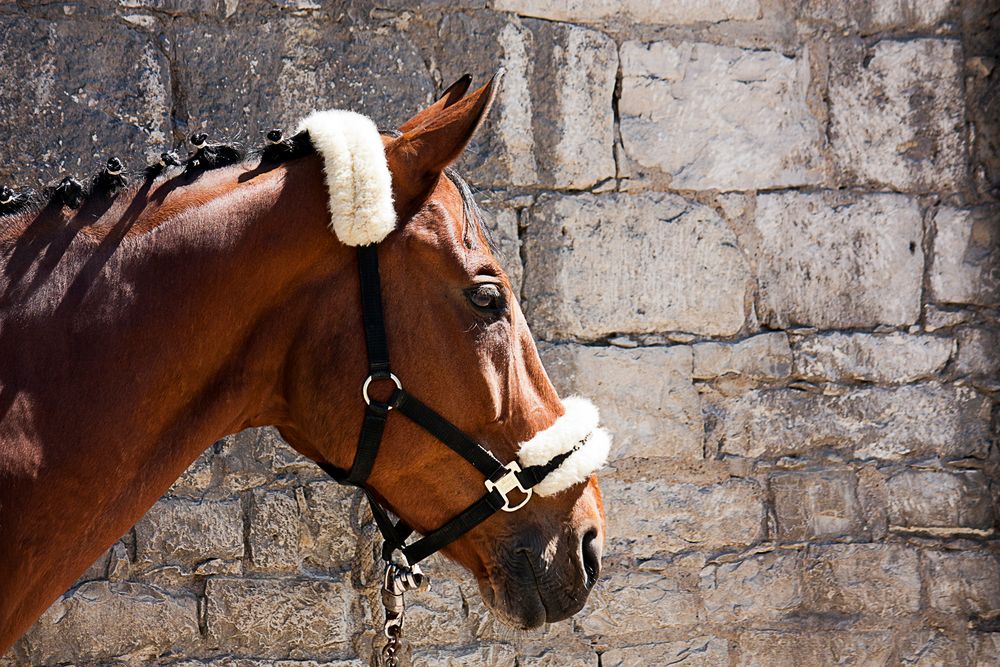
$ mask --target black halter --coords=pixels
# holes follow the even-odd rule
[[[326,462],[319,463],[320,467],[340,483],[361,487],[367,496],[377,525],[384,539],[382,558],[391,564],[393,553],[398,551],[404,557],[406,566],[413,566],[458,538],[500,510],[511,512],[518,510],[530,500],[533,487],[561,465],[575,449],[560,455],[546,463],[521,469],[516,460],[504,465],[494,455],[437,413],[404,390],[399,379],[391,372],[383,314],[377,246],[373,244],[357,248],[363,319],[369,367],[369,374],[361,388],[366,407],[357,450],[350,470],[345,472]],[[410,544],[405,543],[415,530],[401,519],[394,524],[365,483],[375,463],[388,414],[394,409],[405,415],[470,463],[484,476],[484,495],[442,526]],[[373,381],[391,381],[396,386],[387,402],[373,400],[367,391]],[[511,491],[518,491],[523,497],[512,501]]]

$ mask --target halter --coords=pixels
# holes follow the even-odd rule
[[[423,587],[426,581],[417,564],[449,544],[499,511],[514,512],[525,506],[532,497],[533,489],[585,444],[589,435],[580,440],[575,446],[544,463],[523,468],[515,461],[504,464],[489,451],[404,389],[401,381],[391,370],[384,322],[377,245],[358,246],[358,261],[363,319],[369,372],[360,389],[366,406],[354,460],[349,471],[344,471],[326,462],[318,462],[319,466],[335,480],[343,484],[360,487],[368,499],[376,524],[384,539],[381,555],[386,567],[383,585],[383,599],[386,609],[385,633],[394,652],[398,644],[403,612],[402,592]],[[388,415],[394,409],[417,424],[467,461],[483,475],[484,495],[444,525],[411,543],[406,542],[415,530],[403,520],[393,521],[365,484],[375,463]],[[391,395],[385,403],[369,396],[371,383],[388,380],[395,386]]]

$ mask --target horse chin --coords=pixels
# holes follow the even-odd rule
[[[536,586],[532,585],[520,585],[516,582],[496,582],[490,577],[478,578],[480,593],[485,605],[496,619],[506,626],[521,630],[530,630],[540,627],[549,621],[544,603]]]

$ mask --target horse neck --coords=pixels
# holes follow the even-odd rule
[[[158,203],[122,205],[113,209],[142,210],[129,225],[146,231],[96,239],[77,232],[54,257],[35,238],[36,255],[29,270],[10,271],[19,244],[0,257],[0,402],[0,528],[9,536],[0,547],[0,581],[19,581],[18,591],[0,590],[0,601],[8,595],[27,601],[10,613],[27,619],[31,596],[50,602],[106,548],[132,525],[207,446],[220,437],[253,424],[280,422],[281,401],[278,390],[287,354],[315,300],[316,286],[327,282],[349,258],[326,228],[326,193],[317,159],[307,158],[253,177],[237,169],[204,174],[191,184],[174,188]],[[119,229],[120,221],[111,220],[109,229]]]

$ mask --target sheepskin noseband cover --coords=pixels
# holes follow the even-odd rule
[[[521,444],[517,457],[523,467],[545,464],[562,454],[573,451],[563,463],[534,487],[534,492],[541,496],[552,495],[586,480],[607,461],[611,443],[611,435],[605,430],[598,427],[599,415],[597,408],[588,400],[580,397],[569,397],[563,401],[565,412],[549,427],[537,433],[529,440]]]
[[[322,158],[329,197],[330,227],[342,243],[351,246],[361,246],[380,242],[396,227],[396,217],[392,197],[391,176],[387,163],[382,139],[373,121],[365,116],[349,111],[331,110],[312,113],[300,123],[299,131],[307,131],[313,145]]]

